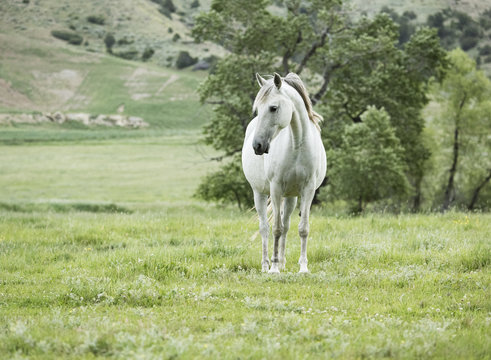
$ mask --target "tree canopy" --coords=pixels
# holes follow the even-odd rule
[[[483,72],[476,69],[476,63],[463,51],[458,48],[449,53],[450,67],[445,80],[440,84],[436,84],[433,92],[435,99],[439,104],[441,110],[433,127],[437,127],[434,132],[441,144],[441,153],[439,159],[445,165],[439,168],[440,177],[443,178],[441,208],[446,211],[451,205],[462,205],[472,210],[477,204],[480,193],[489,182],[491,178],[491,82]]]
[[[364,17],[354,23],[340,0],[314,0],[310,1],[288,0],[280,1],[254,0],[246,2],[235,0],[213,0],[210,11],[197,17],[193,35],[197,41],[214,41],[227,49],[230,53],[219,61],[214,71],[200,88],[201,102],[214,105],[214,116],[205,128],[204,133],[206,142],[230,157],[240,151],[245,130],[252,117],[251,104],[258,90],[254,75],[257,71],[262,74],[297,72],[309,88],[313,103],[324,116],[323,137],[327,150],[341,148],[343,141],[344,127],[364,121],[362,116],[369,106],[384,108],[402,149],[401,156],[405,175],[410,186],[410,192],[414,197],[414,206],[417,208],[424,163],[430,154],[420,138],[424,124],[420,112],[427,102],[426,91],[429,78],[442,78],[446,65],[445,51],[441,47],[435,30],[421,28],[414,33],[404,46],[400,48],[398,26],[386,13],[370,18]],[[241,182],[236,188],[244,188]]]

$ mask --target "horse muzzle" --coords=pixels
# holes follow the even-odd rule
[[[253,148],[256,155],[262,155],[269,152],[269,142],[263,142],[256,140],[254,140],[253,143]]]

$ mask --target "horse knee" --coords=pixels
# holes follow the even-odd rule
[[[299,227],[299,235],[301,238],[305,238],[308,237],[309,231],[309,230],[308,226],[302,226],[304,227]]]
[[[273,234],[275,238],[276,238],[280,237],[283,233],[283,228],[281,227],[277,227],[276,229],[276,226],[273,230]]]

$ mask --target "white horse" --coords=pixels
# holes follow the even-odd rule
[[[290,73],[283,79],[275,72],[273,79],[267,80],[256,74],[257,81],[261,87],[256,97],[253,108],[257,115],[248,125],[242,150],[242,163],[244,173],[253,190],[255,207],[259,216],[259,229],[262,239],[262,272],[278,273],[285,268],[285,248],[286,238],[290,225],[290,216],[296,206],[298,196],[300,196],[300,214],[299,233],[301,240],[300,273],[308,272],[307,247],[307,239],[309,232],[309,213],[315,190],[321,185],[326,173],[326,153],[322,142],[318,123],[323,118],[314,111],[306,89],[298,75]],[[268,245],[269,227],[267,215],[268,195],[273,207],[273,224],[274,246],[271,268],[269,268]]]

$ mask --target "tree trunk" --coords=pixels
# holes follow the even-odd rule
[[[468,206],[468,210],[472,211],[474,208],[477,202],[478,197],[481,190],[491,179],[491,169],[489,169],[489,172],[486,178],[475,188],[471,201]]]
[[[462,109],[466,101],[466,95],[465,93],[459,105],[458,111],[456,115],[455,122],[454,138],[453,149],[453,156],[452,165],[449,171],[450,173],[446,189],[445,190],[443,203],[442,207],[442,211],[448,210],[453,199],[454,191],[454,181],[455,175],[457,168],[459,153],[459,134],[460,118]]]
[[[446,189],[445,188],[444,199],[442,209],[444,211],[448,210],[449,206],[453,199],[454,187],[454,179],[457,167],[459,152],[459,129],[457,125],[454,131],[453,157],[452,165],[449,171],[450,173]]]

